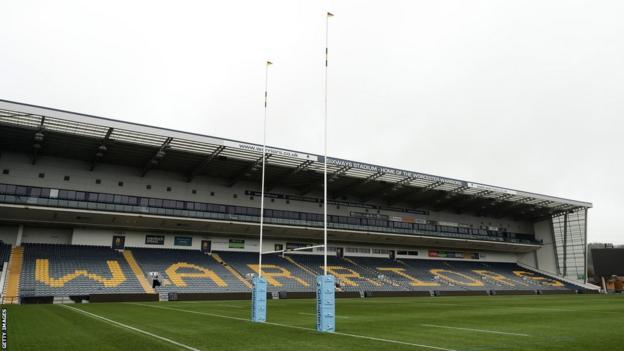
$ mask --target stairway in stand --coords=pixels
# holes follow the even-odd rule
[[[17,246],[12,249],[10,258],[8,266],[8,278],[5,290],[3,296],[3,304],[15,304],[19,303],[19,287],[22,268],[23,260],[23,247]]]

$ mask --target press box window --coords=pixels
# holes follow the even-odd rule
[[[43,173],[39,173],[38,176],[40,178],[44,178],[45,176],[45,174]]]
[[[69,181],[70,180],[70,176],[64,176],[64,181]]]
[[[96,179],[95,182],[97,184],[101,184],[101,179]]]
[[[5,175],[8,175],[10,171],[8,170],[10,169],[3,169],[3,172],[1,172]]]

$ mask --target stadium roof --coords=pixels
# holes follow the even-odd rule
[[[0,149],[30,153],[34,164],[40,155],[45,155],[78,159],[88,162],[93,171],[101,162],[137,167],[141,175],[145,176],[153,169],[182,172],[189,182],[198,176],[221,177],[230,186],[242,180],[259,181],[261,159],[261,145],[162,128],[4,100],[0,100]],[[497,217],[509,216],[520,219],[534,220],[591,207],[590,203],[433,175],[329,157],[328,162],[329,195],[339,199],[348,194],[362,201],[381,200],[390,205],[407,205],[411,207],[472,213]],[[267,148],[267,192],[282,184],[295,189],[301,195],[322,189],[323,156],[314,154],[272,147]]]

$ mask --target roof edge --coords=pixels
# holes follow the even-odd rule
[[[54,108],[8,100],[0,99],[0,108],[20,111],[26,113],[59,118],[77,122],[87,123],[163,136],[185,139],[200,142],[219,144],[226,142],[257,146],[261,147],[260,144],[245,142],[233,139],[215,137],[204,134],[189,132],[163,127],[152,126],[145,124],[104,117]],[[532,197],[549,201],[564,202],[568,204],[585,208],[593,208],[593,203],[530,192],[469,181],[388,167],[350,160],[328,157],[328,163],[339,165],[347,165],[354,168],[382,172],[389,172],[419,179],[426,179],[434,181],[440,181],[467,187],[514,195]],[[290,154],[311,155],[319,160],[323,160],[323,156],[299,151],[266,146],[272,149],[284,151]]]

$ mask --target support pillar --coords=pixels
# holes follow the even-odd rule
[[[17,233],[15,246],[20,246],[22,241],[23,232],[24,228],[24,226],[20,224],[18,227],[18,229]]]

